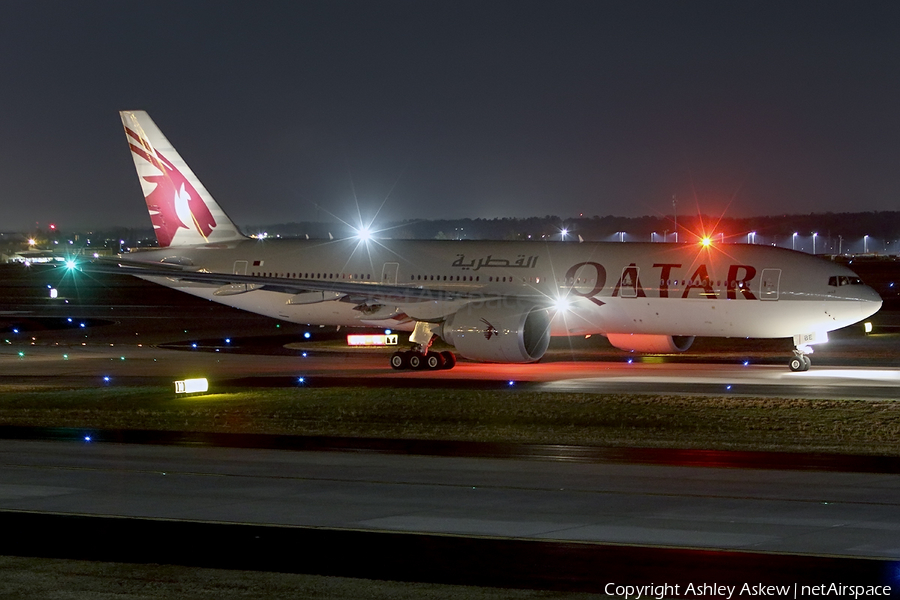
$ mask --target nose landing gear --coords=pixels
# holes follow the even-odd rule
[[[813,349],[808,346],[796,346],[793,351],[795,356],[789,361],[789,367],[791,371],[795,372],[808,371],[811,365],[811,360],[807,355],[812,353]]]

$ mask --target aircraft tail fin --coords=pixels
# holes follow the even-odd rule
[[[155,232],[160,247],[183,246],[238,240],[245,238],[214,199],[145,111],[121,111],[120,115]]]

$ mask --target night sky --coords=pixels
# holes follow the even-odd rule
[[[746,216],[791,213],[898,210],[900,194],[900,6],[895,2],[501,2],[479,1],[180,2],[0,1],[0,231],[23,230],[55,222],[62,230],[116,225],[150,227],[117,111],[146,109],[215,197],[240,226],[333,218],[356,220],[355,198],[366,220],[383,204],[380,219],[672,214],[672,195],[678,197],[678,212]]]

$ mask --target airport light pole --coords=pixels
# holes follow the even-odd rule
[[[673,193],[672,200],[673,207],[674,223],[674,240],[676,244],[678,242],[677,221],[677,202],[676,197]]]
[[[796,239],[798,235],[797,231],[792,234],[792,250],[794,250],[796,249],[795,242],[796,244]]]
[[[864,254],[867,254],[868,252],[868,235],[864,235]]]
[[[816,253],[816,244],[817,232],[814,232],[812,238],[812,245],[813,255],[817,254]]]

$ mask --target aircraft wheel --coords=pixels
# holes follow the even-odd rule
[[[443,357],[440,353],[432,352],[428,352],[425,357],[425,367],[430,370],[437,370],[443,368],[445,362]]]
[[[811,360],[808,356],[804,355],[803,354],[802,358],[804,365],[802,370],[805,371],[809,370],[809,369],[811,365]]]
[[[408,367],[408,358],[405,352],[398,351],[393,353],[390,358],[390,363],[392,368],[396,370],[404,369]]]
[[[452,352],[448,351],[444,351],[440,353],[444,360],[444,364],[443,368],[448,370],[453,368],[456,364],[456,357]]]
[[[795,357],[790,360],[789,365],[790,371],[795,372],[804,371],[805,362],[803,360],[804,357]]]
[[[424,359],[423,355],[417,352],[410,352],[408,359],[408,364],[409,368],[416,370],[424,368]]]

